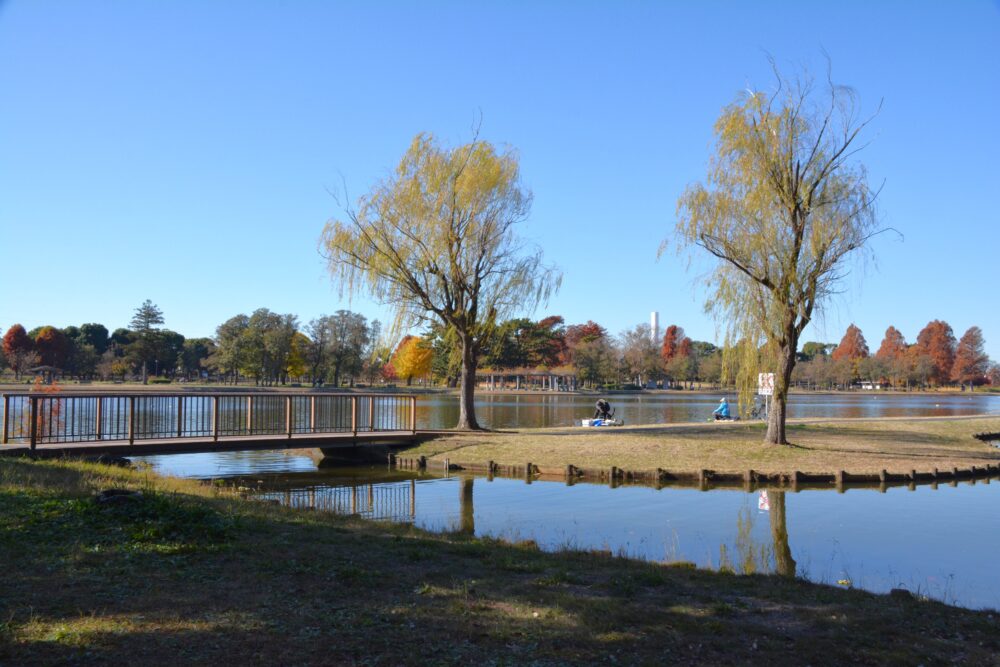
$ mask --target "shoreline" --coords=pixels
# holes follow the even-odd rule
[[[491,664],[499,655],[512,664],[608,664],[661,664],[665,656],[683,657],[688,664],[733,664],[780,661],[815,664],[872,663],[938,664],[956,659],[981,664],[994,660],[1000,648],[1000,621],[995,611],[957,608],[898,589],[887,596],[772,574],[737,574],[730,570],[701,569],[688,562],[655,563],[568,548],[546,553],[530,542],[514,544],[461,532],[432,533],[410,526],[278,506],[239,497],[226,489],[131,469],[61,461],[0,460],[0,529],[17,531],[17,540],[0,540],[0,552],[10,573],[0,581],[0,660],[11,664],[100,663],[173,664],[179,659],[193,663],[266,663]],[[143,495],[102,507],[92,497],[107,487],[141,491]]]

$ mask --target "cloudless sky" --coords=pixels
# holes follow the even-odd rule
[[[483,138],[519,151],[524,182],[535,194],[532,216],[520,230],[565,272],[562,291],[534,317],[561,313],[569,324],[593,319],[615,333],[647,320],[658,309],[662,325],[678,323],[695,339],[716,340],[715,324],[703,312],[704,293],[695,280],[707,265],[668,253],[657,262],[657,248],[674,227],[676,200],[688,183],[705,180],[715,118],[742,90],[773,85],[767,53],[790,75],[803,66],[823,78],[829,53],[834,81],[854,87],[868,113],[885,101],[861,156],[875,184],[885,183],[879,202],[883,223],[900,231],[874,240],[876,263],[854,267],[843,290],[803,339],[837,342],[851,321],[860,326],[874,352],[891,323],[912,342],[928,320],[945,319],[959,337],[970,325],[982,326],[992,357],[1000,359],[1000,316],[996,303],[1000,177],[1000,3],[995,1],[927,2],[407,2],[57,2],[18,0],[0,3],[0,327],[103,323],[111,329],[127,324],[135,308],[147,297],[163,309],[167,326],[187,336],[208,336],[226,318],[261,307],[297,314],[302,322],[344,307],[383,319],[386,312],[370,300],[340,298],[316,246],[325,221],[341,212],[330,192],[346,186],[352,200],[392,170],[416,133],[429,131],[451,146],[468,140],[480,112]]]

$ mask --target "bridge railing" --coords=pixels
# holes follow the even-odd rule
[[[292,436],[310,434],[391,432],[416,431],[416,397],[411,395],[351,394],[282,394],[276,393],[162,394],[141,393],[127,394],[11,393],[2,395],[2,444],[29,444],[33,450],[39,444],[125,441],[190,438],[221,439],[252,436]]]

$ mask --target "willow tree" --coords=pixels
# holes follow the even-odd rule
[[[377,184],[340,218],[327,223],[321,241],[330,269],[342,292],[367,294],[395,310],[395,331],[433,319],[454,332],[461,352],[459,429],[478,429],[473,400],[478,354],[497,322],[518,311],[531,310],[559,287],[559,272],[543,263],[540,249],[528,247],[516,234],[516,226],[528,217],[533,196],[521,183],[518,157],[513,151],[499,152],[488,142],[477,140],[453,149],[441,148],[429,134],[417,135],[393,174]]]
[[[707,279],[710,295],[706,309],[717,317],[725,334],[724,375],[739,386],[741,408],[746,409],[756,388],[758,372],[775,372],[773,400],[765,442],[787,444],[785,427],[787,397],[800,335],[848,271],[847,260],[865,248],[868,240],[879,231],[874,203],[877,193],[869,186],[866,169],[853,159],[861,148],[859,136],[872,118],[859,119],[854,92],[831,82],[817,88],[809,78],[791,81],[776,71],[777,85],[773,93],[747,92],[724,109],[715,126],[716,144],[706,183],[691,185],[679,199],[676,235],[680,249],[701,248],[717,260]]]

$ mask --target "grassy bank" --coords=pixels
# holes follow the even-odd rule
[[[939,603],[835,589],[772,576],[746,576],[635,562],[589,553],[542,554],[531,544],[511,545],[460,534],[431,535],[408,527],[287,509],[231,497],[216,488],[90,464],[0,459],[0,551],[5,571],[0,583],[0,663],[231,664],[246,662],[273,664],[661,664],[671,662],[718,664],[791,659],[797,664],[894,663],[996,662],[1000,643],[1000,621],[995,614],[951,608]],[[95,491],[113,486],[143,490],[142,499],[102,507],[91,499]]]
[[[763,423],[711,423],[587,429],[581,428],[558,428],[463,434],[434,440],[407,451],[406,456],[426,456],[437,461],[448,457],[453,463],[496,463],[520,465],[527,461],[544,466],[617,467],[633,470],[654,470],[658,468],[686,471],[710,469],[722,472],[738,472],[750,469],[768,473],[787,472],[824,473],[842,470],[858,473],[925,471],[937,468],[980,466],[1000,461],[1000,450],[972,437],[975,433],[1000,432],[1000,417],[948,418],[810,421],[789,422],[788,437],[794,446],[776,446],[763,444]]]

